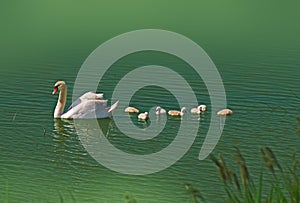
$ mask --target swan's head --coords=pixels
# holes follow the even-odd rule
[[[59,81],[55,83],[54,88],[52,94],[54,95],[58,90],[62,90],[61,89],[66,87],[66,83],[63,81]]]
[[[156,111],[160,111],[161,109],[160,105],[159,107],[158,105],[156,108]]]
[[[186,107],[182,107],[181,112],[182,113],[186,113],[187,112]]]

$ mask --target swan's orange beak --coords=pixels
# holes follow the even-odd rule
[[[52,94],[53,95],[58,91],[58,87],[54,87]]]

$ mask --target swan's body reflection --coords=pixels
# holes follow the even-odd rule
[[[54,127],[53,134],[54,132],[54,137],[59,139],[60,138],[67,137],[74,133],[75,132],[73,120],[59,119],[54,119]]]
[[[54,131],[53,129],[54,136],[55,138],[59,138],[68,137],[71,135],[76,135],[76,131],[74,123],[74,120],[70,119],[54,119]],[[109,119],[90,119],[88,120],[81,120],[78,122],[77,120],[77,123],[86,125],[85,126],[87,131],[93,126],[95,127],[95,121],[97,121],[98,125],[103,133],[106,137],[109,137],[109,133],[112,128],[113,128],[114,124],[113,120]]]
[[[110,133],[114,126],[113,120],[109,119],[92,119],[76,121],[71,119],[54,119],[54,127],[52,135],[54,143],[54,151],[56,155],[55,162],[60,165],[65,164],[69,162],[80,162],[80,164],[86,164],[86,157],[88,154],[84,147],[82,146],[85,138],[89,139],[89,135],[97,129],[102,131],[104,136],[108,138]],[[86,136],[78,136],[77,127],[80,126],[79,130],[82,131],[83,129],[86,133],[83,134]],[[101,141],[101,137],[98,137],[97,142]],[[90,136],[90,138],[94,138],[94,136]],[[72,163],[68,163],[74,166],[75,167]]]

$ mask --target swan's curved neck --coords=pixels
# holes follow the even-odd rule
[[[61,87],[57,103],[54,113],[54,118],[60,118],[63,113],[66,102],[67,92],[67,86],[65,85],[62,87]]]

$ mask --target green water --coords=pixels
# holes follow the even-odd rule
[[[189,183],[200,190],[209,202],[222,202],[224,192],[214,165],[208,160],[198,161],[198,154],[208,128],[211,112],[208,111],[200,117],[201,125],[198,135],[192,147],[182,159],[169,168],[154,174],[143,176],[134,176],[119,174],[100,165],[90,156],[82,145],[71,121],[61,121],[52,119],[57,97],[51,95],[54,82],[58,80],[66,80],[71,93],[77,73],[87,56],[103,42],[119,34],[137,29],[152,28],[169,30],[185,35],[200,45],[208,54],[216,65],[222,77],[226,90],[228,106],[234,110],[234,115],[226,120],[224,131],[214,153],[222,153],[229,161],[235,152],[234,146],[238,146],[246,158],[249,167],[254,176],[261,168],[256,166],[261,162],[259,147],[270,146],[283,164],[288,165],[292,154],[300,145],[299,136],[296,131],[299,126],[295,118],[300,116],[299,106],[300,74],[300,37],[298,4],[291,2],[269,2],[246,3],[238,1],[201,2],[193,1],[188,3],[167,1],[158,3],[134,1],[119,3],[81,3],[67,2],[3,1],[0,10],[1,31],[0,36],[0,113],[0,153],[0,202],[59,202],[61,197],[67,202],[124,202],[124,194],[129,191],[138,202],[186,202],[191,200],[184,187],[184,183]],[[196,97],[210,107],[210,100],[203,81],[194,78],[192,73],[185,72],[186,64],[171,56],[160,53],[149,52],[129,55],[114,65],[119,71],[117,75],[103,81],[97,90],[104,93],[109,99],[118,77],[132,67],[156,63],[177,68],[201,94]],[[130,139],[118,131],[112,120],[106,119],[100,122],[110,141],[121,149],[132,153],[143,154],[162,149],[172,141],[178,129],[179,120],[168,119],[164,136],[158,136],[154,142],[141,143]],[[146,87],[137,93],[131,102],[145,111],[158,103],[168,109],[179,107],[175,99],[168,91],[154,87]],[[140,127],[145,128],[132,117],[133,122]],[[189,117],[191,124],[199,120]],[[71,104],[71,95],[69,95],[67,105]]]

